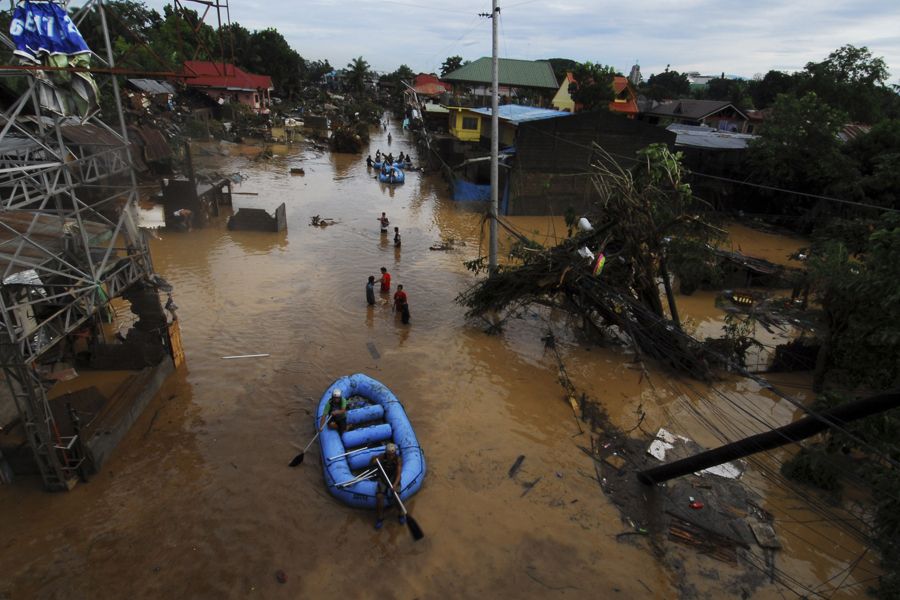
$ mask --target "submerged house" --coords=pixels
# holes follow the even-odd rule
[[[271,77],[249,73],[230,63],[203,61],[185,61],[182,72],[185,84],[188,88],[200,91],[219,104],[228,102],[246,105],[258,114],[269,114],[271,104],[271,93],[274,89]]]
[[[499,63],[499,78],[498,93],[502,102],[516,102],[521,104],[524,100],[540,106],[547,104],[550,96],[559,88],[551,64],[546,61],[532,61],[500,58]],[[467,98],[476,106],[489,106],[491,102],[492,69],[490,57],[483,57],[445,75],[441,80],[452,85],[454,95]]]

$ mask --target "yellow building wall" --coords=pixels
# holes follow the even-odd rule
[[[559,89],[551,101],[551,105],[558,110],[567,111],[571,113],[575,113],[575,103],[568,91],[569,81],[565,77]]]
[[[460,141],[467,142],[472,141],[477,142],[481,139],[482,123],[481,115],[465,110],[455,110],[451,108],[449,119],[449,133]],[[463,129],[463,119],[468,117],[475,119],[476,128],[472,129]]]

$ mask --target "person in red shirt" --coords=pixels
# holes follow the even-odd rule
[[[403,324],[408,324],[410,319],[410,314],[408,306],[408,300],[406,292],[402,290],[404,285],[400,284],[397,287],[397,291],[394,295],[394,311],[401,313],[401,320]]]
[[[387,271],[385,267],[381,267],[381,278],[379,279],[380,285],[380,291],[383,293],[389,293],[391,285],[391,275]]]

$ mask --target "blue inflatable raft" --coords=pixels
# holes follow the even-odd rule
[[[378,176],[379,181],[383,183],[389,183],[400,184],[404,183],[405,179],[405,174],[401,169],[394,167],[391,171],[393,174],[393,181],[391,181],[391,176],[381,171]]]
[[[342,435],[336,430],[326,427],[319,436],[325,483],[330,493],[345,504],[361,508],[375,508],[376,479],[371,479],[353,482],[357,475],[368,468],[371,458],[384,453],[384,445],[391,441],[397,445],[402,461],[399,495],[404,501],[418,491],[423,482],[426,471],[425,459],[409,420],[400,402],[388,388],[376,380],[363,374],[354,374],[340,378],[325,390],[317,409],[315,424],[318,425],[334,390],[339,388],[348,402],[347,422],[352,427]],[[393,498],[386,498],[388,504],[393,503]]]

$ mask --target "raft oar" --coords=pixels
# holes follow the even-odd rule
[[[318,429],[316,433],[310,441],[306,446],[303,451],[293,458],[289,465],[291,467],[295,467],[303,463],[305,453],[319,436],[321,429]],[[326,419],[325,423],[322,428],[326,427],[331,418],[330,414]]]
[[[349,456],[358,453],[371,450],[374,448],[364,447],[358,449],[331,457],[327,459],[329,462],[336,460],[339,458]]]
[[[377,470],[373,469],[366,471],[349,480],[335,484],[333,485],[336,487],[340,487],[342,488],[364,480],[370,479],[377,474]]]
[[[425,536],[418,524],[409,513],[399,497],[399,495],[394,488],[378,458],[376,458],[375,461],[384,479],[394,496],[402,512],[406,519],[407,526],[415,542],[420,540]]]

